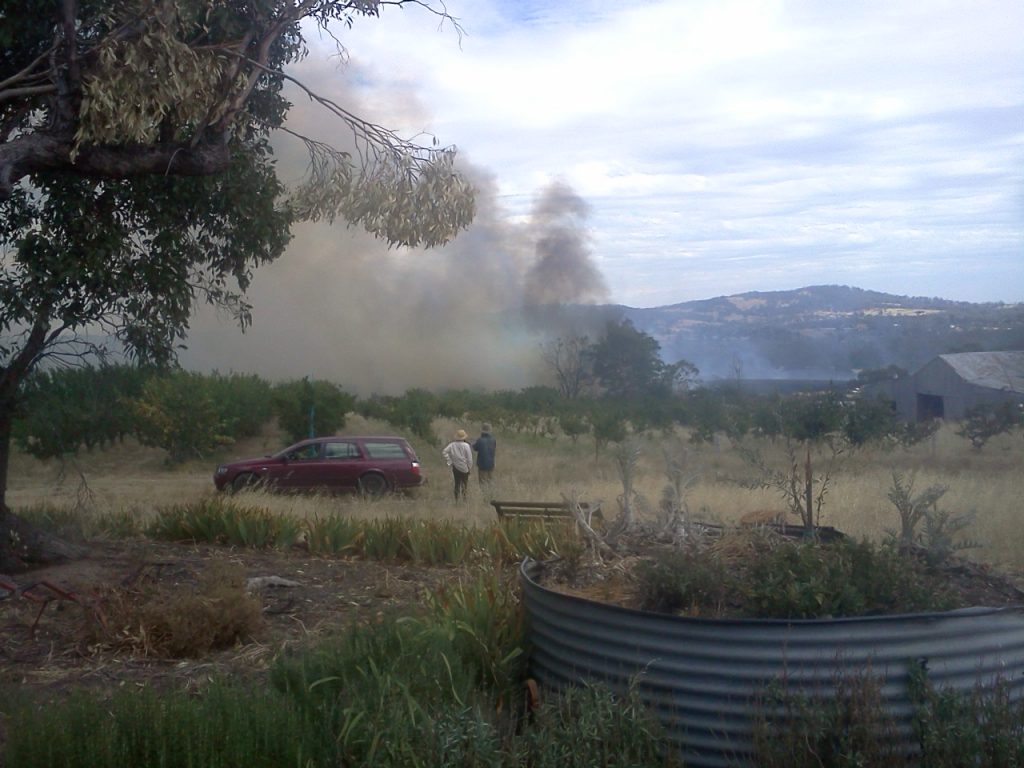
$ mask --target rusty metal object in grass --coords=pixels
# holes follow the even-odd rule
[[[0,588],[8,593],[0,596],[0,600],[12,597],[16,599],[21,598],[40,605],[35,617],[30,627],[30,635],[34,638],[40,620],[45,610],[50,603],[56,601],[66,601],[81,605],[87,611],[91,612],[101,625],[106,626],[105,616],[98,606],[86,601],[73,592],[64,589],[46,580],[41,580],[24,587],[20,587],[8,578],[0,576]],[[41,593],[46,589],[49,593]]]

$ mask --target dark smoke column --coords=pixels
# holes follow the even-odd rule
[[[562,181],[555,181],[541,192],[532,212],[532,228],[538,237],[536,247],[537,259],[525,275],[524,296],[526,307],[589,303],[599,303],[607,300],[608,288],[602,275],[593,262],[588,245],[589,236],[585,225],[591,208],[572,188]]]

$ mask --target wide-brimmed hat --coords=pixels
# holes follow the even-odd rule
[[[491,430],[491,425],[488,423],[483,423],[482,426],[482,432],[490,432]]]
[[[466,440],[468,436],[465,430],[460,429],[455,432],[455,440]]]

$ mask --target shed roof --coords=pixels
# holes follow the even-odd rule
[[[939,357],[952,367],[961,378],[970,383],[979,386],[1004,391],[1024,393],[1024,351],[999,351],[997,352],[972,352],[940,355]]]

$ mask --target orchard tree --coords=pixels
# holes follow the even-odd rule
[[[126,404],[131,410],[135,423],[136,434],[142,444],[161,448],[166,451],[168,464],[178,464],[190,459],[204,458],[217,448],[232,442],[228,429],[214,400],[208,378],[196,373],[176,370],[164,374],[151,376],[144,384],[140,396]]]
[[[281,255],[293,221],[345,219],[394,244],[433,246],[447,241],[472,220],[474,190],[454,168],[455,151],[446,147],[421,147],[356,116],[337,103],[306,90],[308,97],[354,139],[354,153],[295,134],[284,126],[290,104],[281,96],[287,66],[305,55],[304,33],[321,31],[338,40],[336,28],[350,29],[358,18],[376,16],[384,6],[416,5],[457,26],[447,13],[415,0],[27,0],[6,4],[0,18],[0,571],[59,555],[58,546],[8,511],[5,503],[12,419],[25,379],[42,360],[76,359],[115,347],[144,362],[170,363],[197,301],[229,310],[244,328],[251,313],[244,297],[253,269]],[[294,190],[287,190],[276,175],[268,140],[276,131],[296,136],[310,152],[309,176]]]
[[[618,399],[631,400],[646,396],[666,396],[679,389],[686,389],[696,379],[699,372],[695,366],[687,361],[681,360],[674,364],[667,364],[661,359],[659,343],[653,337],[635,328],[629,320],[608,323],[603,337],[592,346],[589,353],[593,361],[593,373],[609,397]]]
[[[1009,402],[1000,403],[981,403],[967,410],[962,421],[957,430],[958,435],[969,440],[973,449],[980,452],[986,443],[995,436],[1009,432],[1024,422],[1024,406]]]
[[[332,435],[345,426],[348,414],[355,406],[356,398],[331,382],[318,379],[314,381],[304,378],[274,385],[271,398],[273,410],[277,417],[278,424],[291,440],[296,441],[309,437]]]

